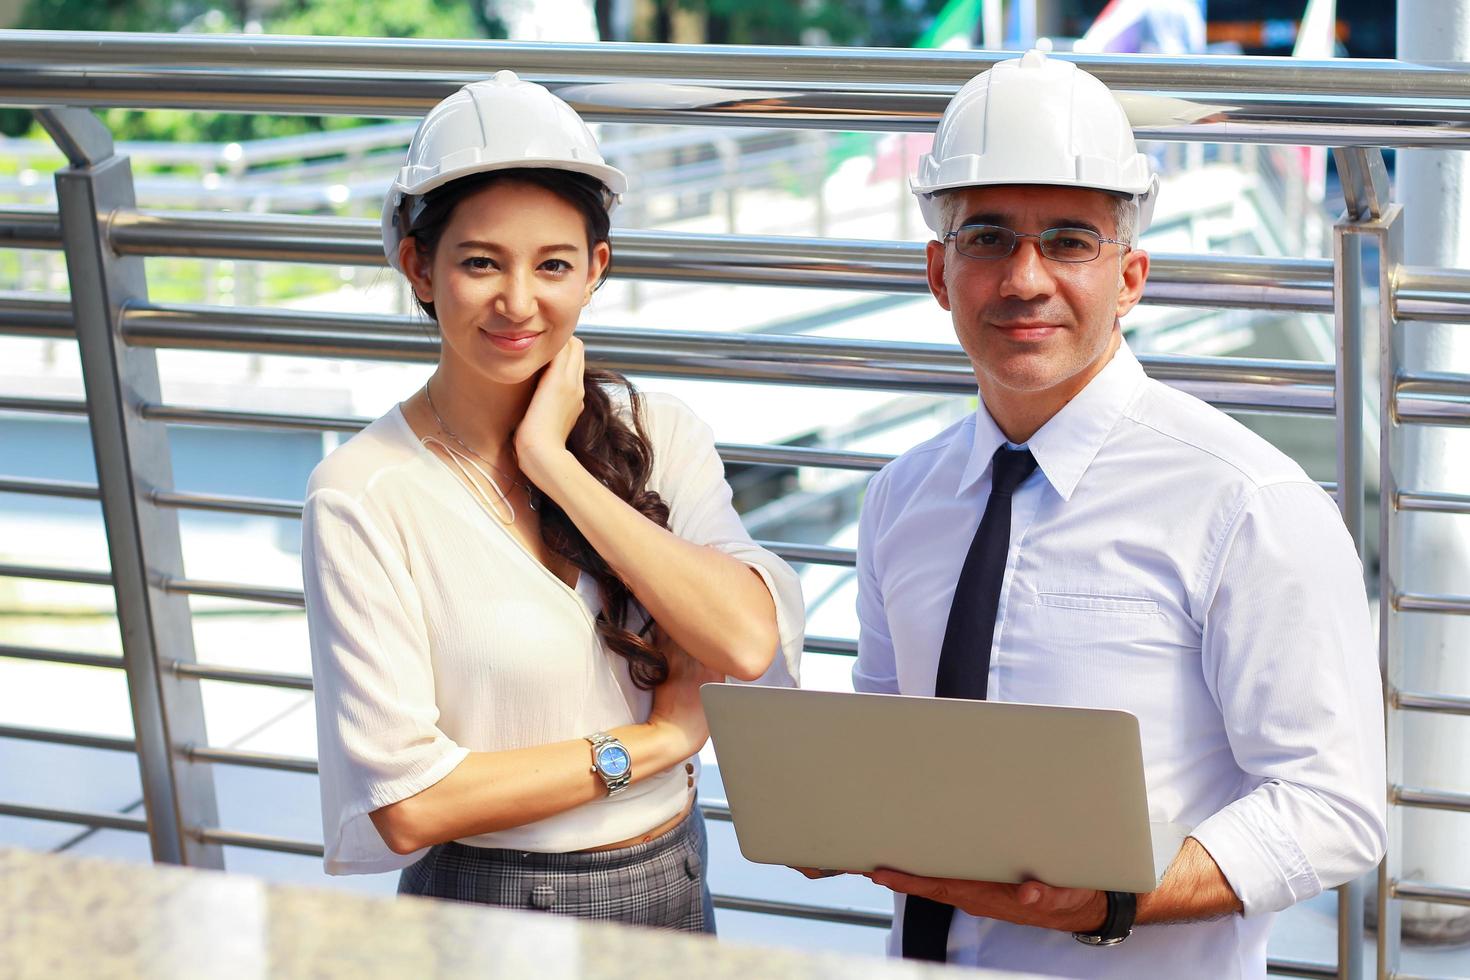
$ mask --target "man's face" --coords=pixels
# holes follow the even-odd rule
[[[1009,257],[983,260],[958,253],[952,241],[929,243],[927,257],[929,285],[940,305],[951,312],[958,340],[970,358],[986,402],[1053,401],[1055,412],[1104,367],[1114,350],[1116,321],[1138,303],[1148,271],[1147,253],[1104,242],[1099,256],[1088,263],[1063,263],[1041,256],[1036,238],[1020,238]],[[955,190],[948,213],[956,216],[948,231],[966,224],[991,224],[1034,235],[1052,228],[1089,228],[1105,238],[1116,237],[1114,200],[1103,191],[1034,185],[1006,185]]]

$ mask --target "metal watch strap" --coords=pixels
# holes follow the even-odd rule
[[[1101,926],[1095,932],[1074,932],[1073,937],[1079,942],[1094,946],[1113,946],[1121,943],[1130,936],[1136,915],[1137,897],[1134,893],[1105,891],[1107,907],[1105,918]]]
[[[631,755],[620,740],[603,732],[596,732],[583,738],[591,744],[592,759],[591,772],[603,780],[609,796],[614,796],[628,788],[632,777]],[[608,743],[616,744],[629,756],[630,764],[625,772],[616,776],[610,776],[601,769],[597,763],[599,750]]]

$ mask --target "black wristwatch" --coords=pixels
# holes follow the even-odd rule
[[[1136,915],[1137,896],[1133,893],[1108,891],[1105,893],[1107,908],[1105,918],[1099,929],[1093,932],[1074,932],[1073,936],[1077,941],[1094,946],[1113,946],[1121,943],[1130,936]]]

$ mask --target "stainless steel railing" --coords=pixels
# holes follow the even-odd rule
[[[920,130],[931,127],[954,89],[997,59],[973,52],[611,44],[584,45],[321,38],[138,35],[61,32],[9,32],[4,37],[7,59],[0,67],[0,101],[25,105],[86,105],[394,116],[418,114],[493,63],[558,87],[589,86],[563,94],[588,118],[612,121],[679,122],[869,130]],[[1067,55],[1119,91],[1148,92],[1181,101],[1150,113],[1140,106],[1135,132],[1148,139],[1362,146],[1466,146],[1470,121],[1461,74],[1450,68],[1387,61],[1307,62],[1285,59],[1124,57]],[[708,87],[703,99],[687,90],[681,100],[632,84],[608,85],[633,80]]]
[[[139,211],[126,168],[94,121],[63,107],[40,114],[73,166],[57,176],[59,212],[0,207],[0,248],[63,249],[71,264],[71,300],[0,294],[0,334],[79,340],[89,399],[0,396],[0,411],[87,416],[100,458],[98,483],[0,477],[0,492],[100,501],[106,517],[113,567],[103,570],[0,564],[0,575],[114,587],[126,630],[125,656],[5,645],[0,657],[125,670],[133,687],[134,740],[8,725],[0,737],[137,753],[150,818],[0,803],[0,815],[149,832],[158,858],[218,866],[223,845],[319,856],[321,845],[223,829],[215,814],[209,767],[226,764],[309,774],[313,760],[209,745],[197,696],[200,680],[308,691],[307,675],[201,663],[193,655],[187,595],[297,606],[299,589],[189,578],[177,548],[177,513],[184,509],[295,518],[300,502],[180,491],[167,479],[167,426],[224,426],[350,432],[364,419],[204,408],[166,403],[159,392],[153,349],[200,349],[422,361],[435,357],[435,346],[410,319],[150,303],[141,274],[142,255],[374,265],[382,262],[375,223],[360,220]],[[613,45],[598,46],[0,32],[0,105],[166,107],[414,116],[492,61],[553,85],[591,117],[611,120],[867,130],[926,130],[957,85],[993,61],[972,53]],[[1360,542],[1364,497],[1362,299],[1370,293],[1355,248],[1365,238],[1380,244],[1379,329],[1392,340],[1411,321],[1470,322],[1470,272],[1402,267],[1395,244],[1398,212],[1374,194],[1376,150],[1339,159],[1352,208],[1337,227],[1334,260],[1156,256],[1145,303],[1334,314],[1339,339],[1336,364],[1185,357],[1145,357],[1149,373],[1230,409],[1331,416],[1337,427],[1339,476],[1328,484]],[[1078,58],[1112,87],[1145,95],[1132,103],[1139,136],[1183,141],[1316,143],[1341,148],[1393,146],[1470,147],[1470,71],[1390,62],[1306,63],[1264,59]],[[950,346],[592,328],[584,332],[599,363],[643,374],[932,392],[974,392],[962,353]],[[616,237],[619,275],[654,280],[923,292],[921,249],[910,244],[626,231]],[[1470,698],[1398,689],[1397,615],[1470,613],[1470,597],[1399,590],[1394,516],[1402,510],[1470,514],[1470,497],[1449,488],[1399,488],[1392,477],[1403,425],[1470,425],[1470,374],[1407,373],[1390,342],[1381,373],[1384,559],[1382,616],[1391,743],[1402,738],[1393,721],[1405,710],[1470,715]],[[1470,904],[1470,889],[1400,879],[1391,852],[1380,887],[1380,977],[1397,971],[1396,901]],[[824,448],[720,444],[727,461],[871,471],[886,461],[882,455]],[[1338,965],[1278,961],[1272,970],[1292,976],[1359,976],[1360,892],[1343,890]],[[881,926],[887,914],[720,896],[720,906]],[[1390,771],[1392,804],[1470,813],[1467,794],[1410,785]],[[848,564],[850,550],[771,541],[793,561]],[[807,636],[808,650],[852,654],[851,639]],[[677,105],[655,81],[701,87]],[[705,812],[727,820],[729,811],[712,802]]]

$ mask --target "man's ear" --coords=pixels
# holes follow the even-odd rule
[[[1120,273],[1120,285],[1115,313],[1119,319],[1129,312],[1141,301],[1150,265],[1149,253],[1135,248],[1124,256]]]
[[[420,254],[415,237],[409,236],[400,240],[398,247],[399,264],[419,300],[423,302],[433,302],[432,283],[429,264],[425,257]]]
[[[928,285],[931,292],[941,307],[947,311],[951,310],[946,282],[944,278],[946,254],[946,248],[943,242],[931,240],[926,247],[926,272]]]

